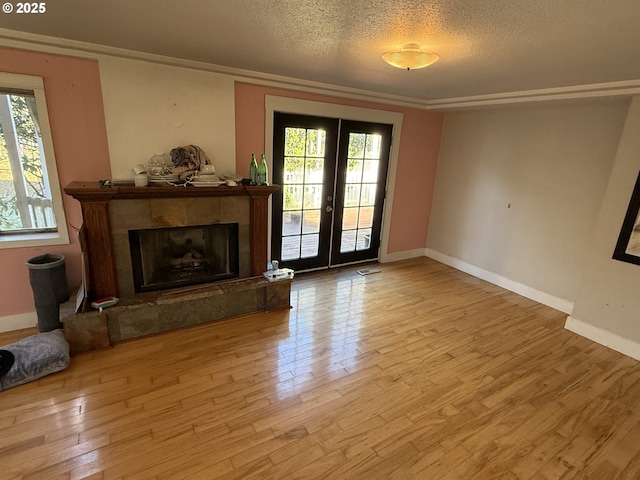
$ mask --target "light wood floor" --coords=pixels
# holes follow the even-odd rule
[[[65,371],[0,394],[0,478],[5,479],[426,479],[640,479],[640,363],[564,330],[565,315],[427,259],[380,265],[381,273],[360,277],[355,268],[296,277],[292,289],[293,310],[253,315],[120,344],[111,349],[72,358],[72,365]],[[26,332],[0,334],[0,346]]]

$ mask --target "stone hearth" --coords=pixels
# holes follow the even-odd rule
[[[65,335],[70,345],[72,354],[108,347],[114,343],[181,328],[257,312],[290,308],[290,296],[291,280],[283,280],[271,282],[261,277],[250,278],[171,290],[138,294],[100,312],[95,310],[90,312],[70,315],[63,318]]]

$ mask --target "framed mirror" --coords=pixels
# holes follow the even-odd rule
[[[619,260],[640,265],[640,218],[639,214],[640,206],[640,173],[635,184],[614,252],[613,258]]]

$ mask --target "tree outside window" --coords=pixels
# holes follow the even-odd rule
[[[0,98],[0,233],[46,232],[56,231],[56,224],[50,188],[48,182],[46,164],[34,93],[26,92],[1,92]]]

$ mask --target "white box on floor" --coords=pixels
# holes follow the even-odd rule
[[[294,275],[294,270],[287,268],[280,268],[275,270],[270,270],[263,273],[262,275],[270,281],[274,281],[286,279],[293,279]]]

